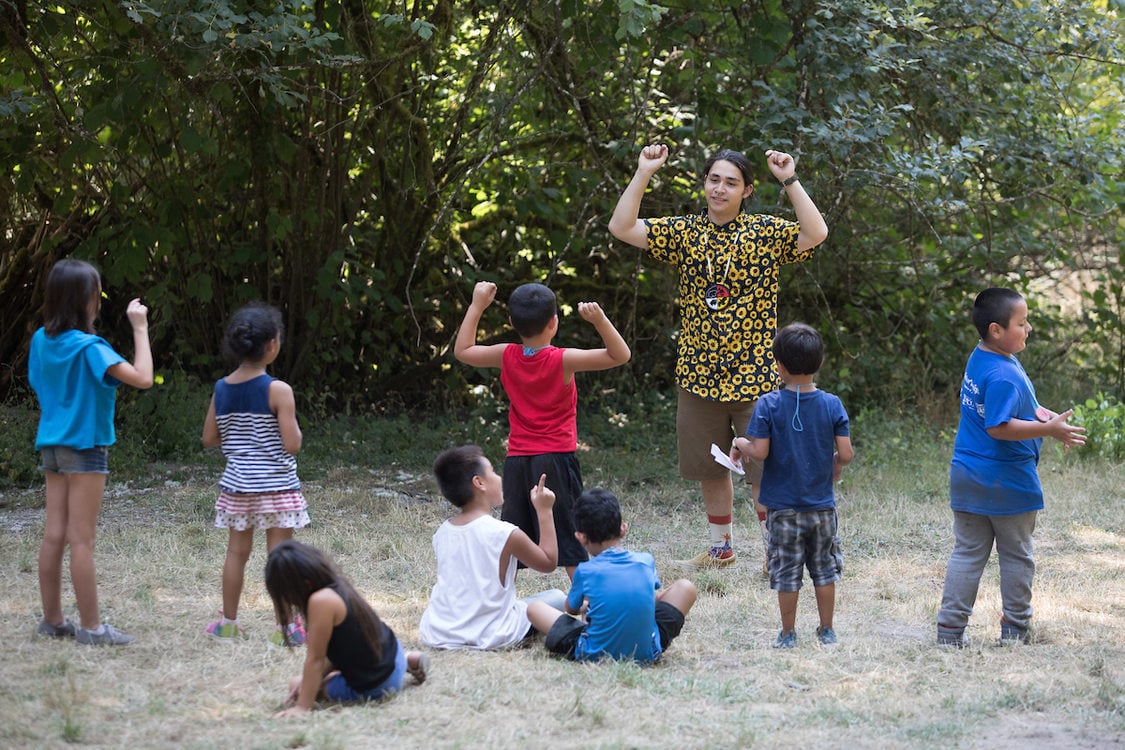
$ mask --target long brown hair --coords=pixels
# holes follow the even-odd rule
[[[73,259],[63,259],[54,264],[48,275],[44,300],[44,329],[49,336],[55,336],[71,329],[76,329],[90,334],[94,333],[94,317],[91,313],[91,301],[97,299],[101,289],[100,275],[95,267],[84,261]]]
[[[273,603],[286,645],[292,646],[288,636],[288,628],[295,610],[308,620],[307,606],[309,598],[315,591],[332,586],[345,601],[351,614],[356,618],[364,638],[378,659],[382,659],[381,620],[367,601],[361,596],[328,556],[317,548],[292,540],[280,542],[269,554],[265,568],[265,584]]]

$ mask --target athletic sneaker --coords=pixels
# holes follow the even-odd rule
[[[416,684],[422,684],[425,680],[430,667],[430,656],[428,652],[418,652],[417,663],[414,667],[409,666],[410,655],[407,656],[408,664],[407,671],[413,678]]]
[[[690,559],[674,561],[678,566],[699,569],[719,569],[734,566],[737,560],[735,553],[729,546],[722,547],[712,547],[709,551],[701,553]]]
[[[80,627],[76,629],[75,637],[78,644],[99,646],[108,645],[125,645],[134,641],[135,637],[118,630],[108,623],[103,623],[99,628],[102,632],[95,630],[88,630]]]
[[[819,643],[823,646],[833,646],[837,645],[837,637],[833,629],[818,626],[816,633]]]
[[[221,618],[211,623],[205,628],[205,632],[212,637],[219,639],[224,639],[247,638],[243,629],[237,621],[230,621],[223,625],[223,618]]]
[[[60,625],[54,625],[48,622],[45,619],[40,621],[36,630],[36,635],[55,638],[75,637],[76,627],[74,623],[68,619],[64,619]]]
[[[1010,623],[1002,616],[1000,620],[1001,629],[1000,640],[1001,645],[1009,645],[1026,643],[1028,639],[1028,629],[1017,626]]]
[[[277,627],[270,637],[271,643],[278,646],[290,645],[295,646],[305,645],[307,637],[302,621],[298,618],[287,626],[288,640],[287,644],[280,627]]]
[[[791,649],[796,648],[798,639],[795,630],[779,631],[777,639],[773,645],[774,649]]]
[[[964,627],[957,628],[944,626],[937,624],[937,644],[940,646],[963,648],[965,644]]]

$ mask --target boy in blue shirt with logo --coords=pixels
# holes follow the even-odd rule
[[[1002,608],[1000,643],[1025,643],[1032,611],[1031,588],[1035,568],[1032,537],[1038,511],[1045,507],[1037,469],[1042,438],[1051,436],[1069,447],[1085,444],[1085,429],[1066,423],[1073,409],[1059,415],[1038,405],[1033,385],[1015,356],[1024,349],[1031,330],[1026,301],[1017,291],[992,287],[981,292],[974,301],[972,318],[981,338],[967,362],[961,392],[960,418],[950,470],[950,492],[954,521],[954,548],[949,559],[937,623],[938,645],[963,647],[964,633],[976,599],[981,576],[995,544],[999,561]]]
[[[838,642],[833,627],[835,581],[840,579],[842,560],[837,533],[837,519],[833,486],[843,467],[853,459],[848,416],[839,398],[817,388],[813,378],[823,363],[824,344],[816,330],[802,322],[783,326],[774,339],[773,354],[784,388],[765,395],[758,401],[745,436],[734,439],[729,456],[734,464],[747,457],[764,463],[759,502],[767,508],[768,568],[771,588],[777,592],[782,626],[773,647],[788,649],[798,645],[795,627],[797,603],[806,566],[812,579],[820,624],[815,633],[821,645],[832,646]]]
[[[626,550],[621,546],[628,527],[622,522],[619,504],[613,493],[603,489],[590,489],[580,494],[573,507],[576,538],[590,554],[590,559],[577,565],[566,603],[566,613],[540,601],[529,602],[527,616],[538,631],[546,633],[545,645],[549,651],[577,661],[595,661],[606,657],[648,663],[656,662],[681,631],[687,614],[697,599],[697,589],[691,581],[682,578],[663,590],[651,554]]]

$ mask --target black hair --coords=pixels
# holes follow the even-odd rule
[[[775,358],[791,375],[814,375],[820,368],[823,363],[824,353],[824,345],[820,334],[812,327],[803,323],[791,323],[778,331],[774,339],[772,350]]]
[[[545,285],[534,283],[519,285],[512,293],[508,302],[510,320],[513,328],[522,339],[534,337],[543,332],[557,312],[556,294]]]
[[[485,474],[485,459],[482,449],[475,445],[465,445],[444,450],[435,459],[433,471],[443,496],[456,507],[461,508],[468,504],[475,496],[472,478]]]
[[[260,302],[255,302],[242,307],[233,314],[225,330],[223,341],[223,350],[227,357],[236,362],[261,360],[265,355],[265,350],[268,343],[277,337],[284,335],[284,325],[281,313],[277,308]]]
[[[285,540],[275,546],[268,555],[264,573],[266,587],[272,601],[286,644],[291,647],[288,630],[294,611],[298,612],[308,621],[308,600],[315,591],[332,586],[346,603],[349,613],[356,619],[364,638],[378,660],[382,658],[381,622],[374,610],[340,571],[328,555],[316,548],[294,540]]]
[[[1010,323],[1013,307],[1024,298],[1020,293],[1008,288],[993,287],[980,292],[975,299],[972,310],[972,320],[982,340],[987,341],[991,323],[996,323],[1006,329]]]
[[[703,172],[703,180],[705,181],[715,163],[719,161],[726,161],[732,164],[738,169],[742,176],[746,186],[751,186],[753,183],[753,173],[751,165],[747,157],[741,152],[730,149],[723,149],[708,158],[704,163]]]
[[[573,511],[575,530],[585,535],[590,543],[597,544],[621,537],[622,518],[618,500],[612,492],[599,488],[584,490],[575,501]]]
[[[56,336],[72,328],[88,333],[94,333],[94,320],[100,299],[101,284],[100,275],[96,268],[88,262],[67,258],[55,263],[48,274],[44,299],[44,329],[49,336]]]

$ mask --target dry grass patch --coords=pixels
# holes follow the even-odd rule
[[[226,538],[210,526],[214,477],[163,482],[158,474],[149,487],[116,487],[107,497],[97,552],[104,616],[139,639],[123,649],[92,649],[29,637],[39,615],[35,560],[43,520],[35,496],[9,497],[0,517],[0,623],[11,636],[0,688],[0,747],[185,747],[189,748],[520,747],[547,743],[599,748],[824,746],[870,748],[1034,746],[1084,748],[1125,746],[1125,528],[1122,467],[1065,462],[1048,452],[1043,469],[1049,508],[1040,517],[1034,646],[998,647],[999,600],[995,564],[986,573],[966,650],[950,652],[933,646],[934,622],[951,536],[943,466],[936,459],[920,467],[855,464],[842,487],[841,529],[847,558],[837,602],[838,649],[826,650],[814,645],[815,608],[807,585],[798,612],[799,649],[780,653],[770,647],[778,627],[776,600],[762,574],[756,521],[741,491],[736,517],[740,564],[730,571],[690,573],[673,568],[670,560],[696,553],[705,534],[701,506],[691,486],[664,474],[621,478],[591,455],[582,458],[589,486],[605,485],[619,492],[630,527],[629,546],[653,552],[665,581],[688,574],[703,592],[683,632],[662,663],[648,669],[629,664],[574,665],[547,656],[540,643],[504,653],[434,653],[432,678],[380,705],[324,709],[298,721],[272,719],[288,679],[300,669],[302,654],[268,646],[273,615],[259,575],[265,557],[261,545],[250,562],[242,615],[250,639],[236,643],[216,643],[201,632],[219,606],[219,578]],[[418,646],[417,625],[434,578],[430,534],[448,514],[421,461],[414,470],[329,472],[307,487],[315,525],[298,536],[331,552],[408,646]],[[566,584],[562,573],[543,576],[524,572],[518,581],[523,593]]]

